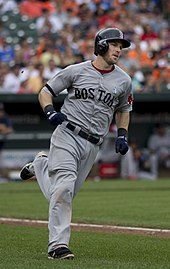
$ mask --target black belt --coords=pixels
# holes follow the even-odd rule
[[[98,144],[100,140],[100,138],[96,138],[93,136],[81,130],[78,132],[78,134],[79,136],[85,139],[94,144]],[[69,123],[65,126],[69,129],[69,130],[74,131],[76,127],[73,125]]]

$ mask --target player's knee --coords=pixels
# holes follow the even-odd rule
[[[56,198],[54,198],[61,201],[59,202],[64,202],[64,201],[69,203],[71,202],[73,198],[74,188],[76,180],[76,174],[73,170],[73,172],[64,170],[59,170],[55,171],[50,171],[49,176],[50,174],[51,188],[51,195],[55,195]]]

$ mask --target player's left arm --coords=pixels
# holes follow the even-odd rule
[[[119,106],[117,110],[115,115],[115,119],[118,131],[118,134],[116,139],[115,144],[116,153],[120,153],[124,156],[127,152],[129,148],[128,146],[127,137],[128,130],[130,119],[130,112],[132,109],[133,96],[131,87],[131,83],[130,83],[125,92],[120,98]]]
[[[121,155],[125,155],[127,152],[129,148],[128,146],[127,137],[128,128],[129,124],[130,114],[129,112],[117,112],[115,116],[115,119],[118,130],[118,135],[115,142],[115,147],[116,153],[120,153]]]
[[[116,116],[115,114],[115,118],[116,124],[118,129],[122,128],[126,130],[127,132],[128,130],[130,119],[130,112],[123,112],[117,111]]]

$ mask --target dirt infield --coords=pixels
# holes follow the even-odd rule
[[[132,227],[114,226],[108,225],[88,224],[77,223],[73,223],[72,222],[71,227],[73,231],[85,231],[94,232],[113,233],[119,233],[135,235],[143,235],[156,236],[166,238],[170,238],[170,230],[166,229],[158,229],[146,228]],[[22,225],[24,226],[47,227],[48,223],[47,221],[37,220],[22,219],[8,218],[0,218],[0,224]]]

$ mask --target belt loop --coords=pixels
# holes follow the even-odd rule
[[[75,135],[78,135],[81,129],[81,127],[77,126],[75,126],[75,128],[73,132]]]
[[[68,123],[69,122],[65,120],[65,121],[62,122],[62,126],[65,127],[66,127]]]
[[[103,142],[103,138],[100,138],[98,143],[95,145],[99,145],[98,146],[102,144]]]

